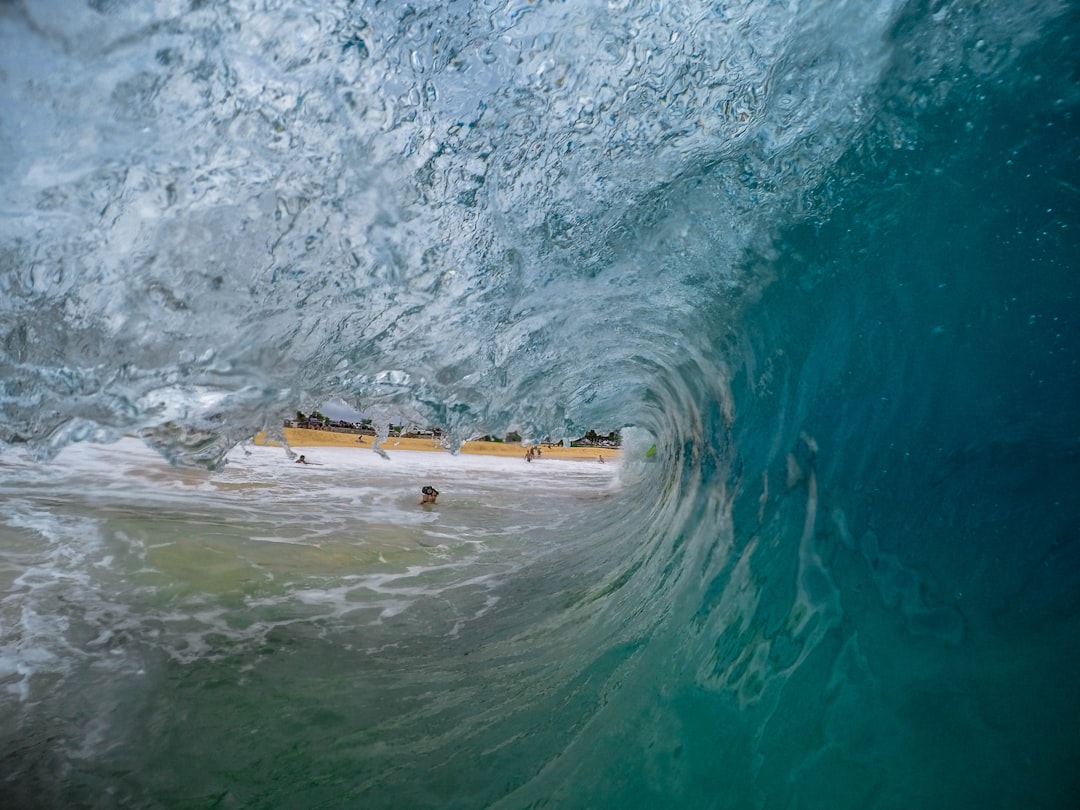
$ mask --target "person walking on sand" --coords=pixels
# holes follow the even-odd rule
[[[424,486],[421,491],[422,493],[422,499],[421,504],[436,503],[436,500],[439,494],[439,491],[430,486]]]

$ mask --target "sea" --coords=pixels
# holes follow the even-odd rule
[[[0,3],[0,808],[754,809],[1067,808],[1080,806],[1080,343],[1080,4],[1066,0],[566,0],[9,0]],[[446,453],[405,451],[381,428],[379,448],[256,446],[259,431],[282,441],[284,420],[341,401],[382,425],[440,429]],[[618,461],[480,457],[456,452],[470,437],[518,435],[525,443],[570,441],[592,430],[622,434]]]

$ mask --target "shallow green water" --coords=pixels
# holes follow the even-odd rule
[[[171,473],[165,464],[131,442],[72,453],[73,462],[31,469],[32,483],[7,485],[3,553],[7,583],[3,607],[7,784],[12,801],[101,806],[345,806],[362,795],[366,805],[400,806],[403,788],[418,802],[470,806],[458,782],[469,777],[444,761],[465,744],[479,753],[507,744],[505,730],[493,733],[517,700],[532,715],[553,681],[527,662],[538,646],[552,643],[546,624],[566,608],[567,593],[549,590],[544,558],[569,539],[565,522],[575,508],[581,531],[589,531],[588,512],[614,497],[617,465],[514,461],[397,454],[393,463],[349,450],[322,450],[319,489],[278,450],[258,449],[218,474]],[[418,506],[415,481],[438,475],[443,494],[437,507]],[[477,784],[474,801],[489,801],[499,788]],[[103,484],[95,493],[80,488],[90,473]],[[383,800],[380,785],[397,785]],[[417,761],[428,774],[417,780]]]

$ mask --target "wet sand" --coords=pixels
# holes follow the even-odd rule
[[[291,448],[324,447],[347,447],[371,451],[376,438],[369,435],[360,436],[327,430],[316,430],[296,428],[284,428],[285,439]],[[621,453],[619,449],[588,447],[566,447],[545,444],[540,446],[542,459],[554,459],[588,461],[597,461],[600,456],[606,461],[616,461]],[[466,454],[524,458],[526,447],[518,444],[497,442],[471,441],[464,444],[458,452]],[[447,452],[435,438],[400,438],[390,437],[380,445],[381,449],[389,453],[401,450],[436,452]],[[256,445],[278,446],[280,443],[260,433],[253,439]]]

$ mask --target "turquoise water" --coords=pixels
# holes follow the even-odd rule
[[[663,4],[146,3],[118,1],[74,6],[44,3],[0,5],[0,397],[0,795],[12,807],[864,808],[1071,807],[1080,797],[1075,672],[1080,654],[1076,266],[1080,187],[1075,4],[1038,1],[1008,9],[958,2]],[[627,440],[620,465],[311,449],[312,468],[244,440],[336,397],[386,422],[444,426],[451,443],[515,430],[530,441],[621,428]],[[435,510],[418,505],[424,482],[443,491]]]
[[[314,466],[301,467],[273,448],[237,449],[221,473],[190,471],[182,476],[134,439],[105,447],[80,444],[43,468],[11,452],[4,457],[4,738],[11,805],[170,806],[321,806],[359,801],[389,806],[432,802],[464,806],[492,799],[487,783],[466,789],[456,767],[445,761],[447,747],[471,749],[474,757],[505,744],[505,705],[519,702],[522,715],[535,715],[561,689],[545,675],[568,667],[555,656],[541,673],[533,672],[532,651],[571,653],[582,641],[559,638],[568,625],[588,625],[598,584],[557,568],[568,538],[585,559],[597,552],[588,536],[619,492],[619,465],[400,453],[385,461],[370,450],[309,448]],[[420,506],[418,481],[436,481],[442,493],[437,506]]]

